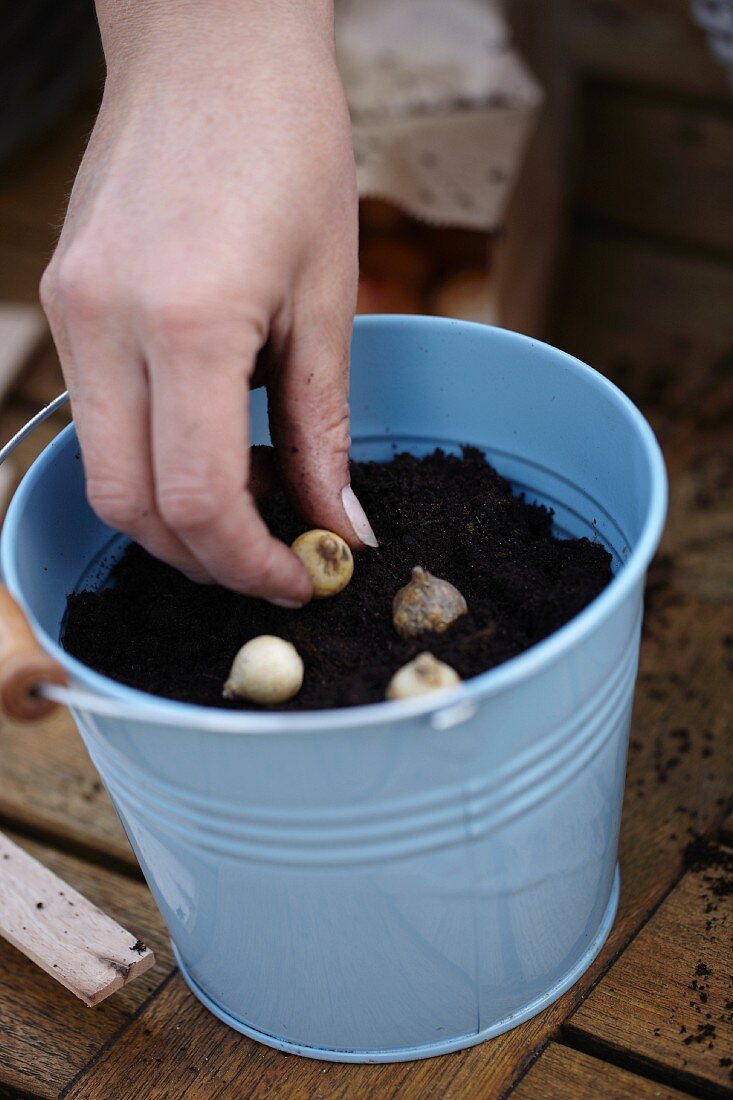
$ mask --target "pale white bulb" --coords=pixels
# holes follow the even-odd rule
[[[223,688],[224,698],[246,700],[263,706],[274,705],[288,701],[296,695],[302,686],[304,671],[303,662],[294,645],[276,636],[262,635],[250,640],[239,650],[234,659],[229,676]]]
[[[388,684],[386,695],[388,700],[402,700],[455,686],[462,681],[453,668],[435,658],[432,654],[426,652],[420,654],[396,672]]]

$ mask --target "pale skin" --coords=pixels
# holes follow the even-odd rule
[[[348,353],[357,282],[357,198],[347,110],[334,60],[331,0],[97,0],[108,74],[101,109],[74,186],[58,246],[40,287],[69,390],[86,472],[88,498],[100,517],[197,581],[216,583],[287,606],[302,606],[312,595],[310,577],[296,556],[268,532],[255,499],[273,480],[272,453],[250,452],[245,399],[250,385],[267,384],[277,471],[306,523],[340,533],[355,550],[377,542],[348,481]]]

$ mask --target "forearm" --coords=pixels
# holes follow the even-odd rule
[[[251,63],[287,48],[300,54],[302,50],[333,53],[333,0],[208,0],[204,3],[197,0],[96,0],[96,7],[107,68],[107,83],[123,85],[140,72],[175,73],[184,78],[198,81],[206,75],[216,77],[218,69],[228,74],[233,67],[244,77]]]
[[[272,354],[259,379],[267,385],[271,433],[282,483],[307,523],[339,533],[355,548],[376,543],[349,483],[347,373],[357,271],[357,192],[347,106],[335,62],[331,0],[97,0],[108,71],[101,110],[74,186],[64,227],[40,289],[70,391],[92,506],[99,516],[196,580],[212,581],[291,607],[307,601],[313,586],[295,554],[271,536],[255,505],[259,479],[248,447],[247,392],[261,347],[268,341]]]

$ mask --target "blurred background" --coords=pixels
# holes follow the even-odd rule
[[[725,57],[733,58],[733,0],[694,0],[707,23],[730,16],[714,51],[688,0],[505,0],[502,26],[494,25],[485,66],[499,66],[494,90],[424,102],[426,83],[417,95],[391,50],[382,51],[379,83],[398,75],[404,110],[400,118],[374,121],[364,97],[352,107],[362,200],[360,311],[432,312],[493,322],[538,336],[578,356],[620,385],[647,415],[662,445],[670,477],[670,509],[662,546],[648,574],[644,631],[621,841],[622,903],[613,950],[634,942],[562,1030],[557,1015],[532,1021],[522,1047],[494,1047],[478,1074],[472,1061],[450,1078],[450,1093],[495,1096],[533,1064],[551,1028],[559,1027],[536,1069],[554,1057],[557,1090],[537,1088],[534,1069],[522,1080],[516,1096],[684,1095],[729,1096],[731,1023],[723,903],[731,882],[703,860],[720,825],[729,860],[733,829],[730,813],[730,689],[725,687],[733,666],[733,98]],[[103,72],[91,0],[28,0],[3,4],[0,40],[0,442],[5,442],[43,405],[65,387],[36,295],[99,101]],[[0,957],[0,1096],[92,1095],[95,1086],[82,1067],[135,1078],[136,1067],[159,1066],[163,1089],[180,1069],[186,1082],[180,1095],[215,1096],[251,1076],[259,1095],[280,1095],[280,1079],[261,1053],[247,1063],[226,1038],[209,1038],[202,1017],[181,1008],[182,982],[175,977],[154,1002],[145,977],[92,1014],[74,1006],[14,951]],[[169,951],[120,824],[67,715],[58,714],[37,731],[0,721],[0,825],[22,836],[22,843],[128,927],[151,931],[161,961]],[[16,482],[67,418],[58,412],[0,467],[0,520]],[[429,174],[451,181],[449,214],[431,214]],[[341,1086],[314,1062],[313,1093],[335,1095]],[[284,1072],[282,1088],[302,1095],[304,1064]],[[459,0],[393,0],[428,5],[447,18]],[[470,192],[451,173],[469,148]],[[384,0],[336,0],[343,7],[373,11]],[[498,13],[498,0],[460,0],[464,6]],[[513,80],[505,66],[510,33],[515,47]],[[422,137],[406,165],[413,120]],[[436,1095],[434,1070],[429,1068],[423,1095]],[[345,58],[355,81],[361,66],[353,51]],[[589,1077],[567,1077],[567,1067],[581,1063]],[[409,64],[415,42],[408,39],[398,61]]]
[[[430,312],[493,322],[543,337],[585,360],[617,382],[650,416],[681,488],[719,534],[729,521],[731,408],[733,404],[733,100],[729,75],[712,53],[705,30],[693,19],[689,0],[511,0],[502,7],[520,61],[542,89],[542,103],[533,105],[525,143],[503,175],[494,150],[485,148],[487,185],[502,186],[501,207],[490,230],[431,223],[377,197],[362,200],[360,312]],[[37,304],[37,284],[58,233],[71,184],[95,115],[103,71],[92,4],[84,0],[59,4],[40,0],[6,11],[0,103],[0,439],[5,440],[42,404],[63,388],[57,361]],[[1,484],[5,499],[37,448],[58,429],[53,421],[17,453]],[[494,93],[489,105],[501,111],[507,102]],[[431,150],[422,148],[423,165],[430,166]]]

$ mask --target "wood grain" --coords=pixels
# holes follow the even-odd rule
[[[492,249],[492,267],[497,285],[500,325],[531,335],[540,336],[545,334],[552,287],[565,228],[565,213],[571,125],[574,110],[575,82],[568,64],[567,37],[562,4],[539,5],[533,0],[515,0],[508,7],[512,33],[517,46],[542,85],[545,99],[538,113],[537,123],[529,142],[524,163],[509,202],[504,226]]]
[[[272,1096],[338,1098],[362,1095],[399,1096],[405,1100],[439,1096],[499,1098],[567,1016],[680,875],[684,847],[695,835],[721,823],[733,781],[733,764],[723,703],[730,611],[719,599],[710,600],[705,587],[678,589],[675,578],[690,549],[681,515],[650,587],[648,623],[642,649],[641,670],[629,760],[628,783],[621,837],[622,892],[618,918],[599,960],[573,990],[539,1016],[511,1032],[476,1048],[428,1062],[385,1067],[324,1066],[268,1051],[233,1034],[195,1003],[179,978],[174,979],[80,1081],[73,1096],[92,1097],[115,1086],[120,1100],[139,1095],[241,1098]],[[700,440],[690,452],[678,447],[673,459],[680,469],[691,469]],[[687,508],[687,495],[672,500],[672,509]],[[711,686],[721,685],[713,701]]]
[[[689,244],[733,249],[733,105],[712,106],[689,100],[670,99],[618,86],[598,83],[589,85],[583,100],[583,125],[581,139],[579,202],[584,211],[642,231],[658,233]]]
[[[648,606],[629,759],[627,792],[621,837],[622,896],[617,922],[598,962],[573,991],[532,1021],[486,1045],[436,1061],[399,1067],[327,1067],[271,1052],[232,1034],[197,1004],[176,977],[106,1052],[79,1079],[78,1094],[128,1096],[260,1096],[264,1095],[342,1097],[366,1093],[414,1098],[440,1095],[500,1097],[549,1038],[680,875],[684,846],[699,833],[721,825],[733,781],[725,684],[731,658],[729,591],[718,567],[731,475],[723,455],[725,425],[681,429],[677,409],[686,407],[676,396],[667,413],[668,392],[656,406],[655,420],[673,476],[669,526],[660,556],[650,575]],[[93,773],[68,726],[26,745],[2,729],[0,740],[14,744],[15,778],[37,801],[32,810],[35,820],[100,852],[99,831],[115,820],[107,804],[84,805]],[[690,393],[709,376],[702,354],[679,373]],[[641,351],[637,363],[638,380],[654,374],[655,362]],[[724,378],[714,376],[707,392],[711,406],[719,407]],[[13,812],[28,815],[28,797],[16,798]],[[65,772],[63,785],[54,774],[53,753]],[[637,307],[637,332],[642,332],[642,306]]]
[[[118,990],[153,967],[155,959],[149,948],[47,867],[0,832],[0,935],[81,1000],[89,1007],[94,1007]]]
[[[53,835],[77,848],[133,867],[137,865],[124,832],[68,712],[60,711],[36,726],[30,727],[0,718],[0,759],[2,763],[2,781],[0,785],[0,820],[45,835]],[[64,409],[39,427],[13,454],[13,489],[36,456],[68,421],[68,409]],[[0,442],[5,442],[29,419],[34,407],[15,400],[0,412]]]
[[[555,1043],[551,1043],[511,1094],[513,1100],[612,1100],[682,1100],[687,1094],[649,1080],[583,1053]]]
[[[49,338],[26,371],[20,377],[14,389],[14,396],[21,401],[31,403],[36,407],[46,404],[66,388],[55,347]]]
[[[69,421],[70,416],[68,406],[55,413],[20,444],[13,453],[12,462],[17,478],[21,478],[38,455]],[[15,394],[0,408],[0,444],[4,444],[18,432],[38,410],[41,402],[28,402],[16,399]]]
[[[599,961],[577,987],[539,1017],[490,1043],[440,1060],[388,1067],[326,1065],[278,1054],[238,1036],[220,1024],[192,998],[178,975],[159,986],[172,967],[159,917],[143,884],[25,842],[26,847],[155,949],[158,965],[91,1014],[11,947],[0,950],[0,1095],[5,1085],[53,1097],[79,1073],[71,1095],[90,1097],[214,1097],[305,1097],[499,1098],[524,1071],[681,875],[684,846],[699,833],[722,825],[732,781],[725,688],[733,657],[730,646],[730,572],[723,566],[731,472],[724,456],[731,404],[726,370],[733,341],[730,266],[585,233],[572,251],[562,319],[554,337],[622,382],[651,415],[673,475],[670,519],[663,549],[652,570],[621,837],[622,895],[618,919]],[[0,725],[0,815],[93,855],[135,865],[125,837],[69,718],[59,715],[35,731]],[[709,57],[703,35],[691,23],[683,0],[564,0],[575,58],[586,70],[709,94],[728,94],[724,74]],[[41,168],[34,185],[0,200],[0,295],[35,301],[37,281],[52,243],[48,213],[64,192],[49,176],[47,193]],[[581,1089],[591,1081],[589,1096],[677,1096],[627,1071],[606,1065],[596,1075],[597,1059],[550,1044],[516,1089],[521,1097],[583,1096]],[[46,399],[48,380],[38,372],[25,397]],[[18,453],[20,474],[36,442]],[[48,378],[57,378],[51,356]]]
[[[720,838],[722,842],[728,846],[733,848],[733,813],[731,813],[724,822],[720,832]]]
[[[525,1061],[550,1035],[661,897],[679,872],[681,847],[700,829],[714,822],[721,812],[718,802],[730,791],[731,779],[726,744],[722,736],[709,757],[702,757],[708,723],[695,721],[696,699],[685,699],[684,690],[702,691],[696,703],[709,697],[704,685],[720,678],[718,638],[726,629],[727,616],[706,616],[699,621],[702,646],[686,652],[679,644],[689,631],[688,613],[647,643],[629,769],[629,787],[621,841],[622,895],[618,919],[598,962],[573,990],[544,1013],[512,1032],[473,1049],[430,1062],[384,1067],[324,1066],[267,1050],[236,1036],[196,1004],[179,977],[172,981],[81,1081],[71,1096],[94,1097],[115,1086],[119,1100],[139,1095],[236,1098],[319,1096],[324,1100],[361,1095],[399,1096],[405,1100],[434,1096],[497,1098],[509,1087]],[[676,729],[689,730],[690,747],[681,766],[664,769],[679,743]],[[673,651],[677,657],[669,671],[682,688],[669,690],[664,668]],[[703,649],[711,651],[707,661]]]
[[[3,521],[17,482],[17,474],[12,460],[8,459],[0,468],[0,525]]]
[[[87,106],[62,119],[46,142],[5,166],[0,174],[0,300],[38,305],[38,288],[41,276],[51,256],[62,224],[66,204],[94,117],[92,110]]]
[[[729,891],[733,876],[733,850],[722,855],[728,862],[727,872],[719,866],[688,873],[565,1026],[571,1041],[593,1040],[594,1049],[633,1058],[641,1066],[667,1071],[685,1085],[699,1089],[716,1085],[723,1095],[733,1084],[733,987],[731,983],[731,946],[733,942],[733,896]]]
[[[81,852],[93,853],[103,861],[107,859],[136,868],[137,863],[109,798],[88,756],[71,717],[66,710],[61,710],[33,728],[0,719],[0,753],[3,780],[0,784],[0,817],[3,821],[42,835],[53,836]]]
[[[558,159],[564,124],[564,105],[547,104],[540,112],[537,129],[531,139],[525,163],[509,206],[503,231],[492,251],[492,268],[496,285],[498,324],[534,337],[544,336],[551,288],[563,231],[562,215],[565,181]]]
[[[733,409],[733,374],[730,357],[733,346],[733,266],[669,250],[663,251],[616,234],[587,231],[576,233],[568,252],[564,278],[564,294],[551,332],[551,341],[612,378],[652,418],[660,414],[669,422],[675,421],[677,435],[695,431],[691,424],[692,411],[700,427],[722,425]]]
[[[46,1097],[54,1097],[114,1034],[127,1022],[173,969],[167,933],[147,888],[141,883],[88,864],[43,845],[15,836],[11,838],[151,947],[156,957],[156,966],[92,1011],[10,945],[0,940],[0,1094],[4,1085]]]
[[[40,254],[50,254],[63,219],[66,204],[94,119],[94,111],[89,105],[70,112],[59,121],[45,141],[16,158],[0,173],[0,236],[4,241],[21,245]]]
[[[5,302],[0,302],[0,400],[21,373],[46,337],[46,323],[40,309],[29,305]]]
[[[0,300],[38,305],[38,289],[41,276],[50,257],[50,251],[22,242],[17,242],[0,238]]]
[[[387,1066],[347,1066],[310,1061],[283,1055],[237,1035],[210,1017],[187,993],[182,979],[177,975],[127,1031],[120,1045],[104,1055],[102,1061],[69,1092],[69,1100],[92,1100],[109,1094],[124,1100],[139,1093],[150,1100],[170,1100],[184,1096],[189,1100],[276,1100],[281,1097],[290,1100],[355,1100],[368,1097],[467,1100],[499,1096],[492,1086],[490,1064],[495,1044],[435,1060]],[[552,1043],[512,1094],[522,1100],[626,1100],[679,1100],[684,1094]]]
[[[733,285],[733,269],[730,264],[714,262],[672,250],[666,251],[616,235],[590,232],[576,235],[570,257],[565,299],[575,325],[583,332],[595,322],[598,329],[596,339],[600,342],[606,335],[606,329],[615,326],[636,342],[635,351],[642,356],[648,340],[662,336],[681,336],[700,341],[707,337],[710,347],[729,346],[733,335],[733,318],[728,306]]]

